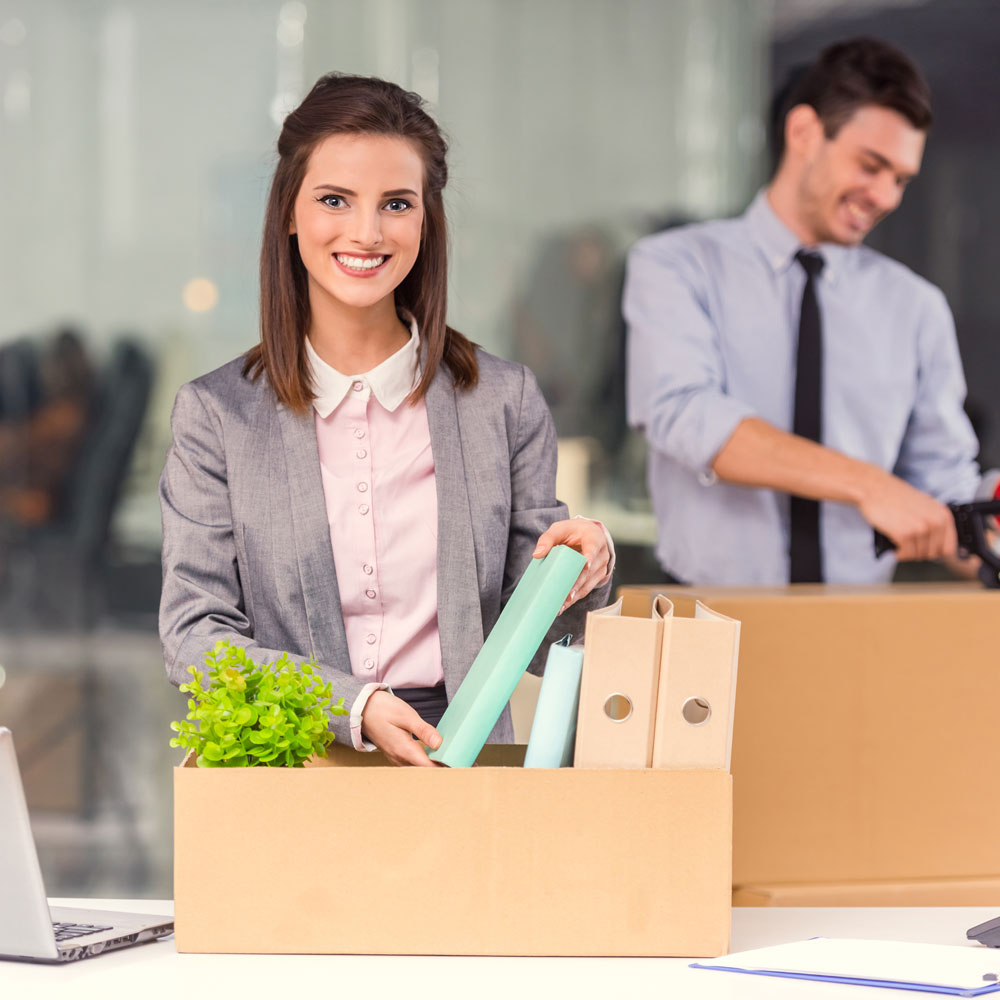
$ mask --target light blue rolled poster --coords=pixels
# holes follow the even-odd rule
[[[441,747],[428,753],[430,759],[454,767],[472,766],[504,708],[557,615],[585,564],[585,556],[568,547],[560,545],[553,548],[543,559],[532,559],[467,674],[436,728],[442,737]]]
[[[554,768],[571,766],[573,759],[583,660],[583,646],[569,647],[571,635],[550,645],[524,763],[524,768]]]

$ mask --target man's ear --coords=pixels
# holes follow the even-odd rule
[[[798,104],[788,112],[785,122],[785,150],[801,157],[808,157],[825,137],[823,125],[814,108],[807,104]]]

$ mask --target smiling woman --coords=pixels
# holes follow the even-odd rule
[[[408,341],[409,329],[397,316],[392,292],[411,270],[419,254],[424,215],[421,197],[423,166],[419,152],[405,139],[383,136],[334,135],[321,142],[312,154],[294,208],[289,232],[296,237],[300,256],[307,273],[311,320],[309,339],[322,358],[340,371],[367,371]],[[344,337],[344,330],[355,326],[348,317],[358,309],[366,309],[364,336]],[[382,336],[371,336],[376,328]]]
[[[321,278],[335,269],[335,253],[350,253],[357,261],[386,246],[367,247],[355,242],[382,238],[382,220],[410,205],[405,214],[419,237],[408,266],[393,266],[392,282],[376,283],[381,295],[370,317],[379,321],[390,341],[397,328],[396,309],[413,316],[420,331],[422,374],[414,392],[422,398],[443,359],[460,388],[472,387],[477,381],[476,355],[470,341],[446,325],[447,277],[447,244],[443,192],[448,177],[446,141],[417,96],[387,82],[373,78],[330,74],[320,79],[300,106],[286,118],[278,142],[279,161],[268,200],[261,255],[261,344],[247,354],[246,373],[254,378],[265,370],[281,403],[304,413],[313,397],[302,333],[315,345],[317,324],[310,325],[313,307],[337,309],[317,293],[326,289]],[[326,229],[323,220],[343,216],[347,219],[344,230]],[[325,236],[341,242],[316,247]],[[362,339],[370,339],[371,331],[367,323]],[[307,232],[295,231],[300,219]]]
[[[586,611],[607,602],[612,564],[610,541],[599,522],[572,519],[555,496],[556,441],[551,417],[530,371],[482,352],[446,323],[447,247],[442,193],[447,177],[445,141],[417,96],[379,79],[331,75],[322,78],[282,127],[261,252],[261,339],[248,354],[181,388],[173,413],[173,440],[161,481],[164,577],[160,628],[169,678],[177,684],[220,638],[238,644],[259,662],[288,651],[297,662],[313,657],[351,713],[330,723],[336,736],[360,750],[379,748],[395,763],[431,765],[421,744],[437,747],[441,738],[434,728],[530,561],[562,543],[588,557],[552,639],[582,630]],[[505,708],[491,740],[512,743],[510,712]],[[543,643],[532,669],[541,672],[548,643]]]

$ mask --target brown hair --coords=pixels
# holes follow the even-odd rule
[[[305,412],[314,396],[304,342],[310,319],[307,274],[298,251],[296,237],[288,232],[294,204],[312,152],[329,135],[364,134],[405,138],[420,152],[424,166],[424,217],[421,249],[413,267],[394,292],[396,305],[414,315],[420,332],[421,378],[410,398],[413,403],[424,396],[442,361],[448,366],[459,389],[473,387],[479,378],[474,344],[446,324],[447,286],[447,231],[442,193],[447,180],[447,143],[418,95],[381,79],[331,73],[320,78],[302,103],[286,117],[277,144],[279,158],[267,203],[260,261],[260,343],[247,353],[243,372],[254,380],[264,371],[280,401],[294,411]]]
[[[784,150],[784,127],[787,114],[793,107],[803,104],[813,107],[823,124],[826,137],[830,140],[861,106],[876,105],[890,109],[902,115],[916,129],[927,132],[933,121],[929,86],[917,67],[904,53],[890,44],[874,38],[859,37],[832,44],[824,49],[813,63],[793,69],[788,80],[773,98],[770,117],[772,154],[775,167],[779,164]]]

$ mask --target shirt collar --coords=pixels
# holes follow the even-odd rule
[[[804,247],[796,235],[784,224],[774,211],[769,202],[766,189],[761,189],[745,213],[745,217],[752,237],[762,252],[769,266],[777,273],[785,272],[795,261],[795,254]],[[823,256],[825,262],[823,277],[829,281],[834,281],[839,273],[846,265],[857,248],[833,243],[822,243],[813,248]]]
[[[409,325],[411,336],[407,343],[387,359],[368,372],[349,376],[338,371],[321,358],[307,337],[305,343],[315,395],[313,405],[317,414],[324,419],[337,408],[355,383],[360,382],[371,392],[385,409],[392,413],[410,394],[419,380],[419,334],[415,318],[407,313],[401,317]]]

